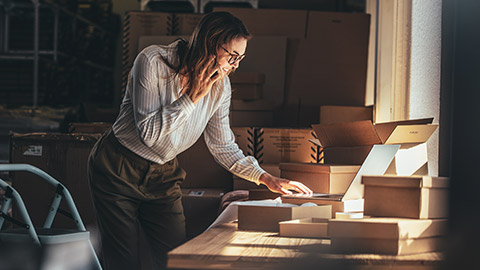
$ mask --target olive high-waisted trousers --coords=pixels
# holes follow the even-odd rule
[[[139,230],[140,226],[149,245],[155,269],[164,269],[166,265],[167,252],[179,245],[185,240],[185,221],[181,199],[181,191],[179,185],[185,178],[185,171],[180,168],[176,159],[162,165],[146,160],[129,150],[119,143],[110,128],[100,139],[93,148],[89,158],[88,167],[89,182],[101,235],[102,244],[103,264],[106,269],[139,269]]]

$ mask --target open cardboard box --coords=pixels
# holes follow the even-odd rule
[[[363,219],[333,219],[329,221],[329,235],[331,239],[331,247],[333,252],[346,253],[370,253],[381,254],[402,255],[437,251],[442,249],[447,231],[447,219],[422,219],[390,218],[365,218]]]
[[[282,201],[286,203],[301,204],[307,202],[312,202],[319,205],[332,205],[332,210],[331,217],[334,217],[336,212],[363,212],[363,186],[361,183],[361,179],[362,175],[383,175],[389,166],[401,145],[373,145],[371,150],[362,165],[353,178],[345,192],[341,194],[327,194],[315,193],[311,195],[302,194],[284,195],[282,197]]]
[[[449,179],[445,177],[415,176],[396,176],[392,175],[378,176],[363,175],[362,180],[364,186],[365,214],[372,216],[413,218],[417,219],[448,218],[448,189]]]
[[[438,124],[431,124],[434,118],[426,118],[424,119],[390,122],[374,124],[370,121],[360,121],[339,123],[311,125],[319,139],[311,141],[324,148],[324,162],[327,164],[361,164],[372,145],[379,144],[389,145],[396,144],[402,145],[387,171],[388,174],[409,175],[415,174],[424,175],[428,175],[428,160],[426,144],[428,140],[438,127]]]

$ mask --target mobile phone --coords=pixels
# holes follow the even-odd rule
[[[217,63],[217,58],[218,57],[214,56],[214,60],[213,67],[216,67]],[[212,78],[216,77],[218,74],[218,70],[216,71],[215,72],[211,77]]]

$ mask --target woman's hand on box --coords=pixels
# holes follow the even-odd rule
[[[268,187],[269,190],[276,193],[287,194],[293,194],[292,190],[293,191],[304,194],[313,194],[312,190],[310,189],[302,183],[295,181],[281,178],[273,176],[269,173],[265,173],[260,176],[259,181],[262,185],[263,184]]]

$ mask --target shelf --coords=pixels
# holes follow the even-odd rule
[[[110,32],[111,31],[94,22],[63,7],[51,1],[46,1],[44,2],[40,2],[39,4],[39,8],[49,8],[53,10],[53,11],[58,10],[78,20],[88,24],[102,31],[106,32]],[[8,6],[9,10],[14,10],[17,8],[25,8],[34,9],[35,7],[33,3],[29,4],[23,3],[15,3],[11,5],[13,6]],[[0,6],[4,6],[3,5],[0,1]]]
[[[20,3],[14,1],[6,3],[0,0],[0,36],[0,67],[7,70],[0,78],[5,82],[14,77],[16,71],[21,74],[29,74],[29,78],[23,81],[31,85],[28,93],[27,88],[16,83],[1,94],[5,97],[2,102],[13,102],[17,105],[23,98],[25,105],[42,106],[50,103],[67,104],[95,99],[108,100],[114,88],[113,82],[107,82],[98,78],[113,75],[114,57],[113,53],[115,39],[119,29],[115,15],[105,9],[98,9],[91,19],[87,18],[89,14],[80,14],[50,0],[24,2]],[[20,64],[21,70],[14,71],[8,68],[16,63]],[[18,100],[14,98],[18,93],[22,93]],[[78,12],[88,10],[80,7]],[[79,5],[73,4],[74,9]]]

